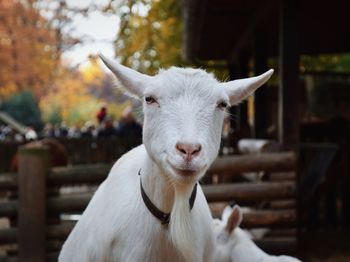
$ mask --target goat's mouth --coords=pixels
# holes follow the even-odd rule
[[[174,168],[173,166],[173,171],[174,169],[175,173],[181,176],[187,177],[194,176],[198,173],[197,172],[193,170],[187,169],[182,169]]]
[[[197,169],[192,167],[186,168],[188,167],[177,167],[168,161],[168,163],[172,171],[172,172],[181,177],[193,177],[197,175],[201,172],[202,169]]]

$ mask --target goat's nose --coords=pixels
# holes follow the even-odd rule
[[[189,161],[190,160],[195,156],[197,156],[201,150],[201,148],[202,148],[200,144],[188,143],[184,143],[178,142],[176,145],[177,152],[184,158]]]

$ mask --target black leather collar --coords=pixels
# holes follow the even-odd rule
[[[169,213],[165,213],[160,210],[154,205],[145,192],[143,187],[141,177],[140,178],[140,180],[141,194],[144,202],[149,211],[158,219],[160,220],[163,225],[168,225],[170,221],[171,214]],[[192,193],[190,197],[189,202],[190,210],[192,210],[196,198],[197,188],[197,182],[194,186]],[[139,170],[138,174],[141,176],[141,170]]]

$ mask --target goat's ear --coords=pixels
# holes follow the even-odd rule
[[[274,71],[275,70],[271,69],[270,70],[258,76],[230,81],[230,82],[223,83],[219,84],[224,87],[228,96],[229,96],[231,106],[239,103],[243,100],[247,98],[254,93],[254,91],[268,81]]]
[[[99,56],[104,63],[114,74],[119,82],[126,91],[140,99],[143,97],[145,86],[148,81],[153,78],[151,76],[145,75],[115,62],[111,61],[101,54]]]
[[[224,209],[221,216],[221,220],[225,223],[227,223],[228,219],[232,212],[232,207],[230,205],[226,205]]]
[[[241,224],[242,220],[243,217],[242,212],[239,206],[237,205],[235,205],[232,210],[232,212],[228,218],[228,219],[226,223],[225,230],[229,233],[233,232],[233,230],[239,226]]]

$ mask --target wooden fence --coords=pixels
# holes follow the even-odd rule
[[[22,147],[19,151],[19,173],[0,174],[0,191],[2,198],[0,202],[0,217],[7,218],[12,222],[7,227],[0,230],[0,261],[56,261],[62,244],[74,226],[74,221],[62,219],[62,214],[81,214],[91,198],[92,192],[86,191],[76,194],[62,194],[64,188],[85,185],[89,188],[95,186],[103,181],[111,168],[110,164],[79,165],[62,168],[50,168],[47,148],[28,148]],[[223,184],[209,184],[203,185],[203,189],[215,215],[221,212],[224,205],[233,200],[240,204],[249,205],[255,208],[244,215],[243,228],[270,228],[269,234],[256,242],[267,251],[288,253],[296,248],[295,174],[295,156],[291,152],[246,156],[230,156],[218,158],[207,174],[214,178],[219,175],[234,178],[241,177],[242,172],[264,172],[269,177],[264,181],[227,183]]]
[[[120,157],[120,156],[134,147],[142,143],[140,138],[130,137],[111,137],[109,138],[54,138],[58,141],[67,149],[69,163],[72,165],[98,163],[109,163],[114,161]],[[11,168],[11,162],[18,149],[24,143],[14,142],[0,142],[0,173],[9,172]]]
[[[1,141],[0,144],[0,173],[9,172],[11,168],[11,163],[13,158],[17,152],[19,146],[23,145],[23,143],[15,142],[7,142]]]

